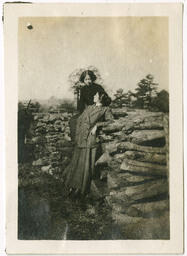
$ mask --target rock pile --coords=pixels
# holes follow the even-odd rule
[[[34,149],[33,154],[35,159],[32,164],[34,167],[38,168],[38,171],[51,174],[55,177],[58,178],[62,171],[68,164],[71,158],[72,149],[72,145],[70,135],[69,121],[72,115],[73,114],[65,112],[63,113],[37,113],[34,115],[33,132],[32,142],[34,145]]]
[[[106,199],[112,210],[112,216],[115,223],[119,224],[127,239],[169,239],[169,208],[168,163],[168,116],[162,113],[148,112],[144,110],[134,111],[129,112],[124,108],[119,110],[113,110],[115,119],[113,123],[103,129],[103,134],[100,135],[103,142],[103,154],[96,164],[101,166],[105,166],[104,171],[108,168],[107,177],[107,184],[108,190],[106,195]]]

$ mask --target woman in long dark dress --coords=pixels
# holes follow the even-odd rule
[[[107,94],[102,86],[94,82],[98,79],[97,78],[93,71],[89,70],[85,70],[81,75],[79,80],[84,85],[80,90],[80,97],[78,105],[78,110],[81,112],[83,112],[86,107],[94,104],[94,95],[97,93],[105,93],[107,96]]]
[[[110,122],[113,118],[112,114],[108,106],[111,102],[111,99],[105,93],[101,92],[95,94],[94,99],[95,104],[87,106],[87,107],[79,117],[77,121],[75,140],[75,147],[73,155],[72,160],[69,166],[64,170],[63,177],[65,185],[69,190],[73,190],[82,194],[83,195],[89,193],[92,178],[94,174],[94,169],[96,158],[97,148],[98,150],[97,136],[99,128],[105,123]]]

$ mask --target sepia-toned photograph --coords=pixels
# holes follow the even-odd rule
[[[183,221],[182,121],[182,29],[182,5],[163,5],[105,4],[99,5],[73,4],[55,5],[16,4],[5,6],[5,42],[7,58],[6,70],[6,84],[7,112],[11,113],[7,120],[7,194],[7,230],[8,252],[13,253],[90,253],[164,253],[181,252],[183,235],[182,227]],[[11,25],[14,34],[9,35]],[[13,19],[8,18],[16,11]],[[15,34],[15,44],[11,41]],[[10,56],[14,56],[12,66]],[[16,73],[9,73],[14,68]],[[107,250],[107,240],[110,244]]]
[[[46,239],[52,240],[59,239],[75,240],[148,239],[170,239],[169,212],[169,146],[169,116],[168,57],[168,17],[82,17],[36,18],[28,17],[19,19],[18,36],[18,59],[19,63],[18,80],[19,97],[18,108],[18,157],[19,171],[18,238],[31,240]]]

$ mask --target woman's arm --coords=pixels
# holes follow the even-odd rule
[[[113,120],[109,120],[107,121],[99,122],[95,125],[99,128],[100,127],[104,127],[114,122]]]
[[[114,122],[114,118],[110,108],[108,106],[107,108],[104,115],[104,120],[106,121],[101,122],[97,122],[96,126],[99,127],[104,127]]]

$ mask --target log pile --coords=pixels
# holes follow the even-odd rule
[[[108,191],[106,197],[109,206],[111,207],[113,220],[118,224],[127,236],[128,239],[169,239],[169,193],[168,170],[169,152],[168,125],[168,115],[161,113],[156,113],[148,112],[144,110],[140,111],[128,112],[125,108],[123,116],[121,108],[118,117],[116,109],[114,122],[107,127],[103,129],[104,135],[101,135],[103,142],[103,149],[104,153],[98,161],[101,166],[103,161],[108,164],[107,181]],[[110,136],[110,139],[106,138],[106,136]],[[118,131],[118,137],[115,135]]]

